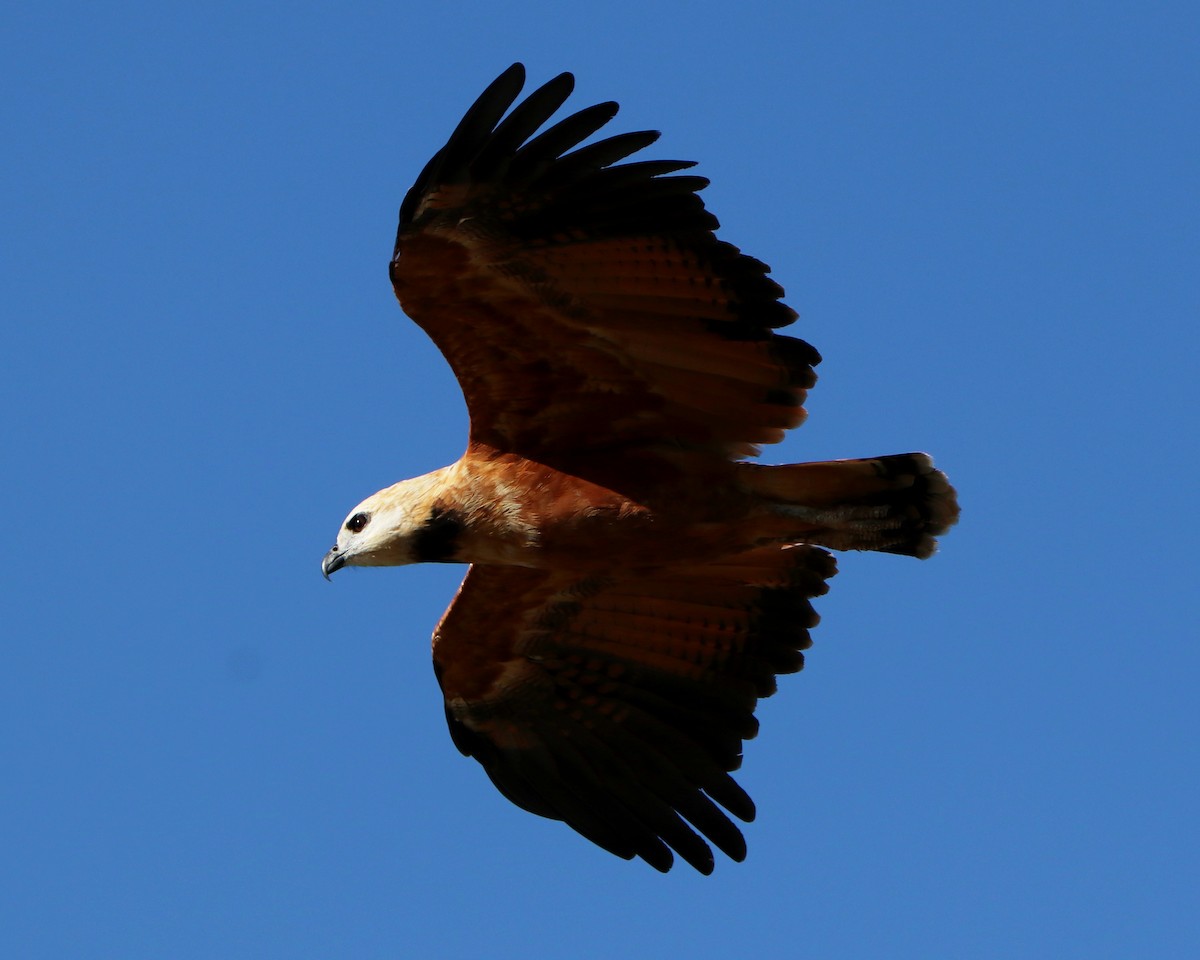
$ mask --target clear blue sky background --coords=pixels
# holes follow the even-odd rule
[[[1198,17],[1194,3],[175,3],[45,4],[8,8],[0,44],[3,504],[6,546],[0,697],[0,955],[9,958],[778,957],[847,958],[1197,957],[1197,522]],[[965,515],[934,560],[845,556],[806,669],[763,706],[741,779],[760,805],[746,864],[721,861],[713,878],[622,862],[511,805],[450,745],[429,663],[428,635],[460,578],[453,566],[346,573],[325,584],[317,566],[347,510],[372,490],[452,461],[465,443],[465,408],[442,358],[396,307],[386,276],[398,201],[484,83],[519,58],[537,83],[566,68],[578,73],[577,104],[621,100],[617,129],[662,128],[654,155],[698,159],[725,237],[772,264],[825,361],[807,425],[768,457],[787,461],[929,449],[959,486]]]

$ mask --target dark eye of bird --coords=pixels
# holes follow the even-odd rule
[[[345,524],[346,529],[355,533],[360,532],[367,524],[370,518],[368,513],[356,513]]]

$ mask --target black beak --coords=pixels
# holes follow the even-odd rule
[[[344,556],[340,553],[336,544],[324,557],[321,564],[322,573],[328,581],[330,578],[330,574],[343,567],[346,563]]]

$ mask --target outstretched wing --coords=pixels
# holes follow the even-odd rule
[[[560,74],[507,113],[524,84],[524,69],[517,63],[488,87],[423,171],[403,202],[390,276],[403,309],[431,336],[450,362],[467,399],[473,443],[533,457],[572,450],[651,443],[686,445],[733,457],[752,455],[802,421],[805,391],[814,383],[818,353],[805,342],[772,332],[796,319],[765,265],[715,237],[716,220],[697,195],[707,180],[675,173],[694,164],[671,160],[617,163],[657,139],[657,132],[624,133],[573,150],[617,113],[616,103],[599,104],[577,112],[535,136],[574,88],[571,74]]]
[[[753,802],[728,774],[740,766],[742,741],[756,735],[755,702],[775,691],[775,675],[799,671],[817,617],[807,599],[826,592],[825,580],[835,572],[833,557],[818,547],[766,547],[708,564],[638,572],[617,580],[519,568],[473,566],[434,635],[434,665],[444,694],[451,735],[460,752],[475,757],[509,800],[534,813],[563,821],[602,848],[627,859],[638,856],[663,872],[673,865],[672,849],[703,874],[713,871],[713,855],[702,836],[736,861],[745,858],[745,841],[727,813],[747,822],[755,817]]]

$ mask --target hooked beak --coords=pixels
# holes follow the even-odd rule
[[[335,544],[324,557],[321,564],[321,569],[325,579],[330,580],[330,574],[343,567],[346,563],[345,557],[339,551]]]

